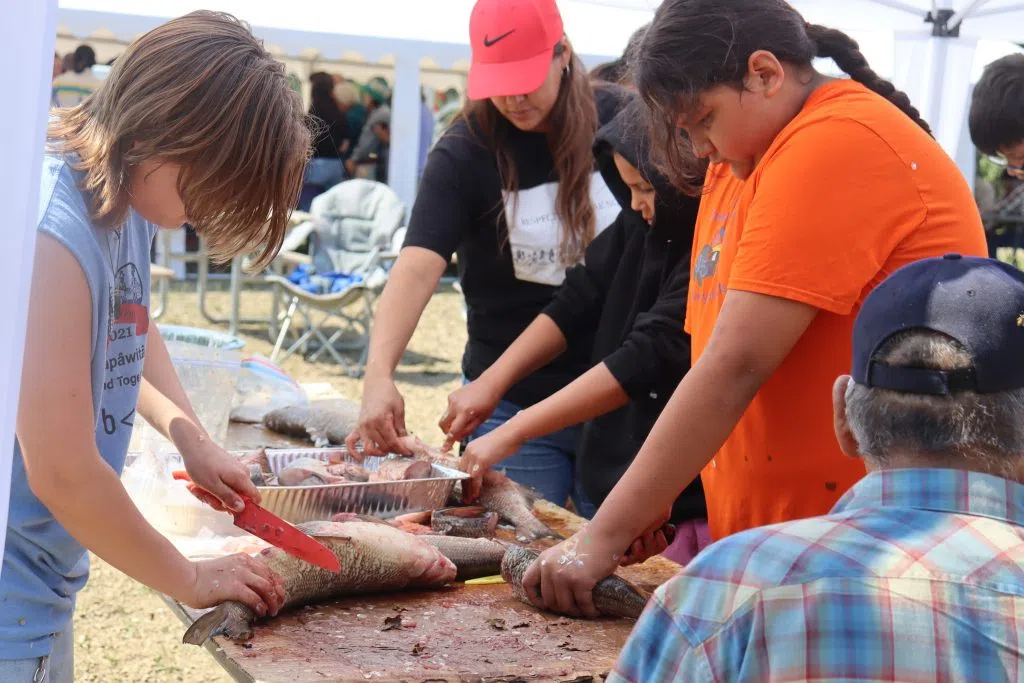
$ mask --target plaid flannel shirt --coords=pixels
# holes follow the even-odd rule
[[[985,474],[939,469],[909,469],[871,473],[854,486],[828,515],[754,529],[728,537],[704,550],[681,574],[660,587],[634,629],[608,681],[764,682],[797,681],[846,681],[981,682],[1024,681],[1024,485]]]

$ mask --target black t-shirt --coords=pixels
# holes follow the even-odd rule
[[[460,278],[468,309],[468,341],[462,364],[465,377],[476,380],[498,358],[551,301],[565,277],[565,266],[559,262],[560,224],[555,208],[558,181],[545,134],[512,130],[508,138],[518,173],[519,188],[515,196],[504,197],[494,153],[479,135],[475,135],[464,120],[458,120],[431,150],[419,187],[404,246],[424,247],[448,259],[457,252]],[[562,388],[589,368],[589,348],[584,343],[515,385],[503,398],[523,408],[535,404]],[[596,208],[598,232],[612,223],[621,209],[596,168],[591,183],[591,196]],[[623,95],[615,88],[601,88],[594,92],[601,125],[613,118]],[[511,232],[506,227],[511,216],[515,218]]]
[[[319,133],[314,142],[314,158],[337,158],[341,156],[338,148],[347,137],[347,125],[344,115],[339,112],[341,118],[334,118],[333,113],[319,110],[315,105],[311,105],[309,112],[309,117],[317,119],[313,122],[315,131]]]

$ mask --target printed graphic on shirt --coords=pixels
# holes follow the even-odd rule
[[[699,250],[693,262],[693,271],[692,276],[698,287],[691,288],[691,299],[705,303],[723,297],[726,291],[725,284],[717,278],[719,262],[728,224],[734,211],[714,213],[711,217],[713,228],[711,232],[711,238]],[[705,284],[710,282],[711,288],[705,288]]]
[[[518,191],[516,198],[505,192],[506,221],[509,228],[509,239],[516,279],[551,286],[559,286],[564,282],[566,266],[559,261],[559,250],[562,227],[556,211],[555,201],[559,184],[552,182]],[[590,191],[596,214],[596,236],[615,220],[621,208],[600,174],[596,173],[592,176]]]
[[[149,328],[148,308],[146,304],[146,287],[138,268],[133,262],[119,267],[114,278],[114,285],[109,297],[109,325],[108,329],[105,392],[109,392],[124,388],[136,389],[140,385],[146,349],[146,338]],[[119,418],[105,414],[101,415],[104,431],[111,436],[122,424],[131,429],[134,419],[134,410],[129,414]]]
[[[694,277],[701,286],[707,278],[713,276],[717,270],[717,266],[721,251],[721,246],[724,240],[725,231],[724,227],[716,230],[710,242],[702,247],[694,266]]]

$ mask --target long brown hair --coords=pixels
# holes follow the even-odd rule
[[[680,113],[694,106],[702,93],[713,86],[724,85],[742,89],[750,55],[759,50],[771,51],[780,61],[810,69],[814,57],[830,58],[852,78],[890,101],[930,135],[930,128],[910,102],[909,97],[871,69],[856,41],[838,30],[807,23],[793,7],[783,0],[663,0],[631,63],[635,83],[649,109],[653,136],[667,174],[682,191],[696,192],[698,170],[694,165],[695,156],[685,153],[676,124]]]
[[[117,60],[103,86],[76,108],[56,111],[47,135],[52,152],[76,154],[76,166],[85,171],[84,188],[92,196],[92,218],[98,226],[110,228],[122,224],[130,210],[130,173],[137,164],[150,159],[182,165],[178,186],[189,221],[197,232],[209,240],[212,256],[220,261],[257,248],[261,249],[255,267],[264,267],[276,256],[287,229],[289,213],[298,200],[311,141],[300,99],[288,84],[284,67],[268,53],[245,24],[225,13],[197,11],[163,24],[133,42]]]
[[[560,262],[566,266],[578,263],[596,232],[596,214],[590,193],[591,178],[595,168],[592,147],[598,120],[593,90],[584,66],[573,51],[567,72],[563,72],[558,96],[549,116],[548,144],[552,155],[555,173],[559,181],[555,203],[557,215],[563,228],[559,254]],[[495,154],[502,188],[513,196],[519,187],[518,172],[508,137],[514,126],[488,100],[468,101],[461,114],[471,131],[478,132]],[[566,41],[561,41],[554,47],[553,60],[561,56],[568,47]]]

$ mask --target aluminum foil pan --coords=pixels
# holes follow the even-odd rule
[[[383,518],[444,507],[456,483],[469,477],[466,473],[434,464],[432,478],[398,481],[344,483],[312,486],[274,486],[258,487],[261,495],[261,506],[291,523],[331,519],[332,515],[343,512],[371,515]],[[328,461],[355,462],[344,448],[304,449],[265,449],[274,475],[299,458],[312,458]],[[368,470],[377,471],[383,458],[366,456],[361,464]]]

